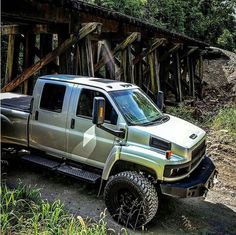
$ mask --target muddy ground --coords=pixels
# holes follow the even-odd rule
[[[208,194],[206,198],[182,199],[169,199],[165,201],[165,207],[160,213],[155,224],[152,224],[143,231],[129,231],[129,234],[143,234],[147,235],[152,234],[224,234],[231,235],[236,234],[236,151],[235,138],[232,138],[226,130],[219,130],[207,129],[203,124],[203,128],[207,130],[208,134],[208,152],[215,163],[219,172],[218,178],[218,182],[215,186]],[[101,212],[105,211],[105,206],[102,196],[97,197],[97,194],[99,185],[91,185],[86,183],[80,182],[65,176],[59,175],[18,162],[13,162],[8,169],[8,173],[5,177],[9,186],[14,187],[20,183],[41,188],[41,193],[43,198],[49,201],[60,200],[65,204],[66,209],[73,214],[80,215],[85,218],[92,218],[98,222]],[[233,75],[235,85],[236,78],[235,73],[236,69],[236,56],[233,54],[235,60],[231,59],[230,62],[225,61],[221,70],[219,63],[222,64],[222,61],[216,61],[213,69],[210,68],[208,74],[212,76],[211,70],[218,68],[220,72],[213,78],[207,76],[208,80],[216,79],[220,78],[220,82],[216,83],[215,87],[209,86],[207,88],[204,100],[196,103],[196,115],[204,119],[212,118],[221,107],[230,103],[235,102],[235,94],[230,93],[230,88],[235,86],[228,83],[227,79],[222,80],[223,72],[232,80]],[[114,229],[119,234],[122,228],[114,222],[107,212],[106,220],[109,227]]]

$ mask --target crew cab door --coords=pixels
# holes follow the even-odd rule
[[[107,132],[101,129],[96,127],[92,122],[92,117],[93,101],[94,97],[104,97],[106,102],[106,106],[105,111],[106,115],[105,120],[105,125],[111,128],[116,129],[117,119],[118,117],[117,112],[105,92],[96,88],[86,87],[78,85],[78,86],[74,88],[73,95],[73,102],[71,102],[71,106],[68,118],[68,127],[67,131],[68,145],[68,157],[76,161],[78,161],[97,167],[103,167],[106,160],[114,145],[115,137]]]
[[[49,81],[39,79],[34,91],[34,105],[30,122],[30,146],[32,147],[46,152],[57,157],[67,157],[66,148],[66,126],[68,110],[70,99],[71,93],[73,88],[73,84],[57,82],[58,81]]]

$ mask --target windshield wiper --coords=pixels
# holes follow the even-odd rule
[[[169,116],[165,115],[161,115],[163,116],[160,116],[154,120],[149,122],[143,123],[141,124],[145,126],[146,126],[155,124],[160,123],[158,124],[166,122],[170,119]]]

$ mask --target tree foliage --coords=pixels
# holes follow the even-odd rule
[[[221,47],[230,50],[236,50],[236,0],[119,0],[121,1],[113,0],[91,0],[93,3],[107,7],[129,15],[134,16],[172,31],[183,33],[189,36],[209,43],[212,45]]]

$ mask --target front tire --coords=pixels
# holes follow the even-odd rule
[[[133,171],[125,171],[111,177],[105,187],[104,191],[105,203],[109,212],[116,221],[121,224],[134,229],[139,228],[152,220],[156,213],[158,208],[158,195],[156,190],[153,184],[143,175]]]

